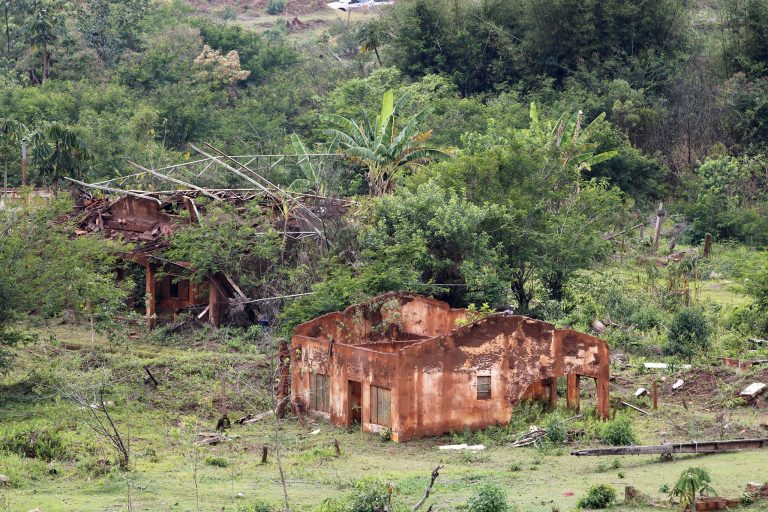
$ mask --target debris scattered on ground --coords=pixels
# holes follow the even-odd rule
[[[645,396],[648,394],[648,390],[646,388],[640,387],[635,391],[634,396],[637,398]]]
[[[227,441],[231,441],[231,438],[223,434],[216,432],[201,432],[196,435],[195,443],[201,445],[215,445]]]
[[[321,429],[317,429],[315,430],[311,432],[310,431],[310,435],[316,435],[320,433],[321,431]]]
[[[274,414],[274,411],[270,410],[263,413],[253,416],[252,414],[248,414],[240,419],[236,420],[236,423],[243,425],[249,425],[260,421],[265,418]]]
[[[677,379],[677,380],[672,386],[673,390],[677,390],[681,388],[684,384],[684,381],[681,379]]]
[[[740,393],[739,396],[745,398],[754,399],[764,393],[768,387],[765,383],[752,383]]]
[[[645,369],[658,370],[665,370],[669,368],[669,364],[667,363],[651,362],[647,362],[643,364]],[[689,364],[680,365],[678,368],[683,369],[690,369],[693,367]]]
[[[534,425],[530,427],[530,431],[519,438],[509,446],[514,447],[519,447],[528,446],[537,442],[547,436],[548,430],[538,427]]]
[[[700,496],[696,501],[695,508],[697,511],[712,510],[724,510],[738,507],[740,504],[739,500],[735,500],[716,497]],[[691,505],[688,505],[685,509],[686,512],[691,511],[692,509]]]
[[[651,413],[645,410],[628,403],[623,401],[619,402],[625,406],[630,408],[645,415],[650,415]]]
[[[755,498],[768,499],[768,483],[763,484],[754,482],[749,482],[746,487],[746,493],[750,494]]]
[[[458,445],[444,445],[439,447],[440,450],[462,450],[479,451],[487,449],[484,445],[473,445],[462,444]]]

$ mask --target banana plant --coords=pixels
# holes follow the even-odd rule
[[[562,114],[549,133],[549,139],[551,146],[559,151],[563,167],[573,165],[580,171],[590,170],[592,166],[617,156],[618,151],[612,150],[595,154],[598,144],[591,140],[594,133],[604,121],[606,116],[604,112],[591,121],[587,126],[583,128],[584,118],[583,111],[574,112],[567,111]],[[542,134],[542,129],[536,104],[532,102],[530,110],[530,116],[531,120],[530,131],[536,134]]]
[[[323,175],[325,160],[320,160],[317,164],[313,164],[307,149],[297,134],[293,133],[290,137],[293,152],[297,155],[299,167],[304,177],[294,180],[288,188],[289,191],[303,193],[310,192],[323,197],[327,195],[328,189],[326,181]],[[329,147],[335,147],[335,140],[330,143]]]
[[[336,144],[350,160],[360,163],[367,169],[366,177],[371,195],[379,196],[392,192],[400,178],[409,168],[448,156],[445,152],[425,146],[425,142],[431,137],[431,130],[421,131],[419,126],[429,112],[424,109],[404,121],[402,128],[398,130],[397,123],[399,113],[410,98],[409,93],[403,96],[395,103],[393,91],[389,90],[383,95],[380,115],[373,119],[363,110],[361,123],[340,115],[332,114],[323,115],[320,119],[332,126],[323,132],[333,137]]]

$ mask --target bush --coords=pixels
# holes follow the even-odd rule
[[[258,500],[243,507],[238,508],[238,512],[274,512],[276,508],[262,501]]]
[[[324,500],[315,510],[318,512],[373,512],[389,509],[388,500],[393,487],[377,480],[364,479],[355,482],[353,490],[348,494],[342,497],[330,498]]]
[[[205,458],[205,464],[211,466],[225,468],[229,466],[229,462],[224,457],[218,457],[213,456]]]
[[[271,15],[277,15],[282,14],[285,10],[286,5],[285,0],[269,0],[267,7],[267,13]]]
[[[710,343],[710,329],[706,319],[702,311],[696,308],[684,308],[677,313],[669,327],[668,338],[668,344],[664,351],[668,355],[672,355],[686,358],[690,362],[697,353],[705,352],[709,349]]]
[[[513,510],[508,502],[505,490],[501,487],[495,484],[488,483],[481,486],[475,494],[470,499],[468,505],[469,512],[507,512]]]
[[[547,440],[554,445],[561,445],[567,441],[567,432],[562,418],[558,414],[554,414],[548,417],[545,423],[545,427],[547,431]]]
[[[631,419],[626,416],[618,416],[613,420],[604,424],[602,431],[602,438],[605,443],[614,446],[623,446],[635,444],[637,440],[633,428]]]
[[[593,486],[588,490],[587,495],[580,499],[577,504],[578,508],[585,509],[604,509],[611,505],[616,500],[616,492],[613,487],[605,484],[602,484]]]
[[[61,460],[69,459],[71,455],[68,444],[57,430],[45,428],[20,427],[3,432],[0,436],[0,449],[17,455],[21,457],[41,459],[47,461],[56,459]]]

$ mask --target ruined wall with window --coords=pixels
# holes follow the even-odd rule
[[[556,329],[552,324],[520,316],[496,314],[461,327],[456,327],[456,320],[464,318],[464,311],[450,308],[446,303],[405,293],[385,295],[338,313],[326,315],[297,327],[293,335],[292,382],[293,398],[299,409],[326,416],[336,425],[349,426],[358,422],[365,431],[376,432],[389,428],[395,441],[465,429],[479,429],[508,422],[516,404],[524,398],[547,400],[557,406],[557,378],[567,378],[567,406],[579,408],[579,385],[581,376],[596,379],[597,413],[606,418],[609,413],[609,361],[607,344],[597,338],[573,331]]]

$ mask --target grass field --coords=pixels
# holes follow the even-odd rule
[[[0,488],[0,510],[85,511],[128,510],[129,493],[132,511],[235,511],[258,498],[279,506],[283,493],[274,451],[275,425],[270,418],[251,426],[236,426],[230,431],[231,441],[214,446],[196,446],[195,433],[212,430],[218,415],[220,388],[218,376],[224,371],[231,383],[226,396],[232,417],[267,410],[269,402],[263,391],[268,387],[269,359],[255,351],[235,351],[236,341],[207,338],[201,332],[165,339],[160,335],[114,345],[98,336],[93,344],[86,328],[60,326],[37,330],[42,341],[24,348],[13,371],[3,379],[0,389],[0,428],[5,433],[51,429],[60,433],[72,454],[47,466],[46,462],[5,452],[0,457],[0,472],[10,477],[12,485]],[[354,430],[339,429],[319,420],[302,427],[294,418],[279,424],[289,500],[292,510],[310,510],[327,498],[345,495],[360,478],[394,483],[396,502],[411,506],[421,497],[435,465],[446,464],[432,494],[433,510],[460,510],[480,483],[491,481],[501,484],[520,511],[572,510],[591,484],[609,483],[623,496],[624,485],[631,485],[660,503],[667,497],[658,490],[663,484],[672,485],[681,471],[691,465],[703,466],[711,472],[715,489],[723,496],[738,497],[748,482],[767,478],[768,453],[761,451],[703,457],[689,456],[665,463],[652,456],[594,458],[577,458],[569,455],[571,447],[509,448],[489,434],[476,434],[471,440],[486,443],[487,450],[475,453],[446,453],[437,446],[466,439],[448,436],[397,444]],[[692,391],[686,396],[662,397],[662,408],[651,417],[637,417],[635,427],[641,442],[652,443],[715,435],[718,395],[699,392],[703,376],[693,373],[684,375]],[[113,385],[114,413],[121,430],[129,440],[133,459],[131,471],[118,471],[103,461],[115,461],[112,450],[86,426],[87,411],[57,396],[56,388],[69,386],[61,377],[72,381],[108,378]],[[761,401],[759,407],[734,406],[729,422],[744,435],[757,435],[768,405]],[[612,393],[629,401],[635,386],[648,382],[649,377],[630,370],[617,373]],[[747,379],[768,377],[762,373],[745,376],[725,373],[719,392],[726,396]],[[142,366],[151,365],[161,385],[156,389],[144,383]],[[268,464],[260,464],[262,445],[271,447]],[[342,456],[335,456],[333,440],[339,440]],[[691,413],[679,405],[687,400]],[[742,510],[767,510],[754,507]]]

